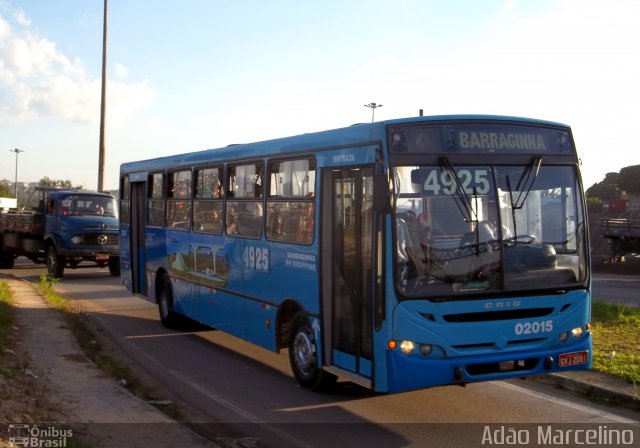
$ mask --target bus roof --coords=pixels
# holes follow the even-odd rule
[[[238,159],[254,157],[260,159],[262,153],[277,154],[289,154],[301,151],[310,151],[314,148],[341,147],[385,140],[386,125],[447,122],[455,121],[460,122],[469,121],[504,122],[565,128],[569,129],[568,125],[555,122],[521,117],[492,115],[445,115],[413,117],[380,121],[372,123],[360,123],[342,128],[327,130],[275,139],[242,144],[233,144],[226,147],[202,150],[126,163],[121,164],[121,173],[125,173],[160,170],[170,168],[184,167],[211,162],[211,158],[221,161],[231,161]]]

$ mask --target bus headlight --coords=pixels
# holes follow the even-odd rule
[[[400,345],[400,348],[404,354],[408,355],[413,351],[415,346],[413,342],[409,341],[402,341]]]
[[[77,244],[76,245],[81,243],[82,239],[81,237],[76,235],[77,236],[73,236],[70,240],[73,244]]]
[[[573,329],[572,328],[571,332],[573,336],[577,339],[581,337],[584,331],[582,327],[577,327]]]

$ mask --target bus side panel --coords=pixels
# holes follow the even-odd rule
[[[192,308],[193,318],[198,321],[211,327],[240,338],[246,338],[246,327],[244,322],[245,316],[245,299],[234,294],[208,287],[199,285],[194,285],[194,294],[195,302]]]
[[[243,295],[244,289],[243,260],[243,252],[245,244],[245,240],[240,238],[231,238],[227,236],[224,241],[224,255],[228,268],[226,288],[222,291],[217,291],[214,295],[215,299],[214,301],[220,313],[213,312],[219,316],[211,318],[218,323],[215,327],[235,336],[243,339],[247,338],[247,327],[245,319],[245,303],[246,299]],[[204,305],[199,302],[198,306],[202,307]],[[208,300],[206,293],[204,301]]]
[[[244,272],[244,291],[250,298],[247,302],[247,337],[249,341],[268,349],[277,350],[275,327],[277,308],[286,300],[293,300],[304,310],[312,314],[319,313],[318,276],[317,257],[314,252],[314,247],[293,244],[259,241],[247,241],[243,254]]]
[[[181,314],[190,315],[192,300],[192,289],[190,280],[190,273],[194,265],[194,261],[190,252],[189,239],[189,233],[185,231],[170,230],[166,230],[166,242],[168,270],[172,281],[173,291],[173,306],[175,311]]]
[[[164,228],[152,227],[146,227],[145,232],[146,266],[147,296],[149,300],[155,303],[156,301],[155,282],[157,273],[161,267],[168,271],[166,263],[166,255],[165,232]]]
[[[247,340],[266,349],[273,351],[277,350],[275,333],[276,325],[276,319],[277,307],[261,302],[247,299],[246,304]]]
[[[285,300],[290,299],[298,303],[303,309],[311,314],[319,313],[318,276],[318,260],[315,247],[292,244],[256,241],[249,244],[248,255],[244,257],[248,266],[244,268],[245,280],[245,287],[244,292],[250,297],[259,297],[268,303],[279,305]],[[254,250],[252,246],[255,246],[255,252],[261,255],[251,255]]]

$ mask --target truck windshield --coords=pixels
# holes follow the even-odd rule
[[[396,285],[401,294],[410,298],[429,297],[446,298],[492,291],[496,292],[570,288],[584,285],[587,277],[587,248],[584,215],[576,168],[572,166],[545,166],[540,158],[533,158],[530,163],[519,165],[454,166],[445,157],[437,166],[403,166],[395,168],[396,190],[395,230],[396,262]]]
[[[116,211],[117,209],[115,199],[111,197],[98,195],[67,195],[60,200],[61,209],[60,214],[64,216],[94,215],[99,216],[111,216],[116,217]]]

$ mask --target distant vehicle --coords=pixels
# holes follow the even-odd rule
[[[24,256],[37,263],[46,263],[49,274],[60,279],[63,275],[65,267],[77,268],[82,261],[94,262],[101,267],[108,266],[110,274],[117,277],[120,273],[117,208],[115,198],[109,194],[79,190],[62,190],[45,187],[38,186],[23,209],[13,209],[0,215],[0,269],[11,269],[17,256]]]
[[[616,261],[622,260],[627,255],[636,254],[640,254],[640,215],[629,213],[627,217],[621,218],[601,218],[601,236],[609,241],[611,256],[611,260]]]
[[[288,349],[292,372],[301,385],[317,391],[331,385],[338,376],[383,393],[450,384],[460,384],[590,368],[591,361],[589,244],[578,160],[570,128],[562,124],[512,117],[478,116],[444,116],[401,119],[123,164],[120,171],[122,281],[130,291],[158,304],[160,319],[167,326],[178,325],[183,315],[274,351]]]

